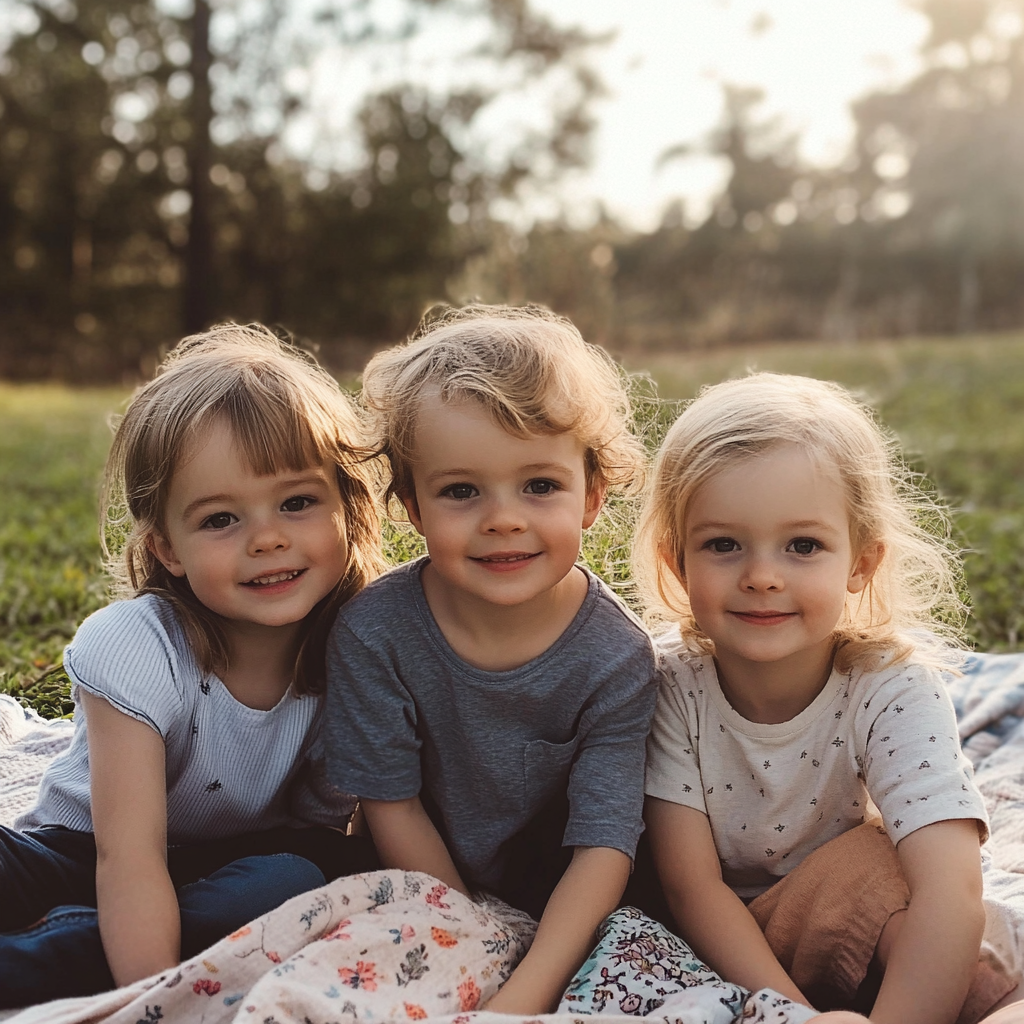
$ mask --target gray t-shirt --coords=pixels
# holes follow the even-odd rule
[[[458,657],[444,638],[427,605],[420,577],[426,558],[396,568],[366,588],[341,610],[328,643],[327,744],[328,777],[335,786],[368,799],[394,801],[425,794],[437,808],[452,856],[470,886],[497,888],[504,868],[500,848],[555,798],[567,795],[569,811],[562,845],[615,848],[632,857],[641,831],[645,743],[656,697],[657,665],[648,633],[599,579],[588,573],[588,591],[580,610],[559,639],[540,656],[511,671],[479,670]]]
[[[290,824],[308,823],[344,827],[356,803],[351,796],[331,791],[326,784],[321,735],[323,697],[309,693],[298,698],[291,687],[274,708],[264,711],[240,704],[218,677],[204,673],[195,660],[171,604],[152,594],[108,605],[86,619],[65,651],[64,665],[73,682],[72,696],[81,689],[107,700],[113,707],[153,728],[165,742],[168,843],[197,842]],[[55,824],[79,831],[92,831],[88,740],[84,706],[76,705],[75,732],[70,748],[52,763],[43,778],[37,806],[14,822],[21,829]]]

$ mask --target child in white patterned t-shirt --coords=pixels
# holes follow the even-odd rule
[[[988,835],[985,808],[960,749],[955,717],[938,669],[956,663],[958,557],[944,535],[945,514],[912,480],[892,443],[865,408],[837,385],[794,376],[755,374],[705,389],[668,431],[640,526],[637,567],[654,602],[678,624],[662,641],[663,682],[648,751],[646,819],[657,872],[679,932],[723,978],[752,989],[771,988],[827,1013],[820,1020],[864,1019],[845,1011],[859,1009],[888,1024],[950,1024],[977,1020],[1015,984],[979,954],[984,926],[979,843]]]

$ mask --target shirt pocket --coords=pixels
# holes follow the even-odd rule
[[[563,743],[555,743],[544,740],[536,740],[527,744],[524,751],[524,774],[526,807],[534,807],[546,803],[555,797],[567,795],[569,776],[579,744],[578,735]]]

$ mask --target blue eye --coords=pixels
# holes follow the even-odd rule
[[[226,528],[238,521],[234,515],[224,512],[212,514],[204,519],[201,524],[201,529],[221,530]]]
[[[307,496],[298,495],[289,498],[284,501],[281,506],[281,510],[287,512],[299,512],[316,503],[314,499]]]

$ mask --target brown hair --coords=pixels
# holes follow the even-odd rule
[[[885,553],[870,582],[859,595],[847,595],[846,611],[835,631],[837,668],[865,664],[883,654],[900,659],[912,653],[940,666],[959,660],[954,648],[961,644],[965,610],[957,588],[961,578],[959,553],[950,540],[949,512],[927,493],[904,463],[896,439],[880,427],[869,409],[838,384],[797,376],[759,373],[704,388],[670,429],[657,456],[634,547],[634,565],[652,617],[678,622],[683,642],[695,652],[713,653],[713,643],[694,622],[684,587],[684,554],[688,509],[693,496],[710,477],[727,466],[762,455],[783,444],[794,444],[838,472],[846,492],[853,552],[880,541]]]
[[[344,506],[348,553],[347,571],[334,589],[307,617],[293,680],[299,692],[319,690],[323,685],[325,639],[338,607],[383,570],[378,505],[378,471],[362,441],[362,425],[352,402],[341,391],[336,381],[305,352],[282,341],[262,325],[225,324],[182,340],[161,364],[154,379],[136,390],[118,424],[104,475],[101,539],[117,597],[158,594],[173,604],[196,659],[205,672],[222,671],[229,661],[226,640],[217,616],[196,598],[186,578],[172,576],[150,549],[151,536],[162,531],[168,491],[175,468],[190,455],[197,437],[217,419],[227,422],[253,474],[262,475],[333,462]]]
[[[425,388],[435,388],[444,403],[470,398],[482,403],[499,427],[513,435],[571,433],[583,443],[588,490],[599,486],[628,490],[641,483],[645,458],[643,447],[630,431],[631,410],[625,374],[602,349],[586,343],[572,322],[539,306],[472,305],[461,308],[435,307],[428,312],[408,342],[375,355],[364,371],[362,401],[368,412],[376,448],[387,457],[392,472],[386,497],[411,495],[418,404]]]

